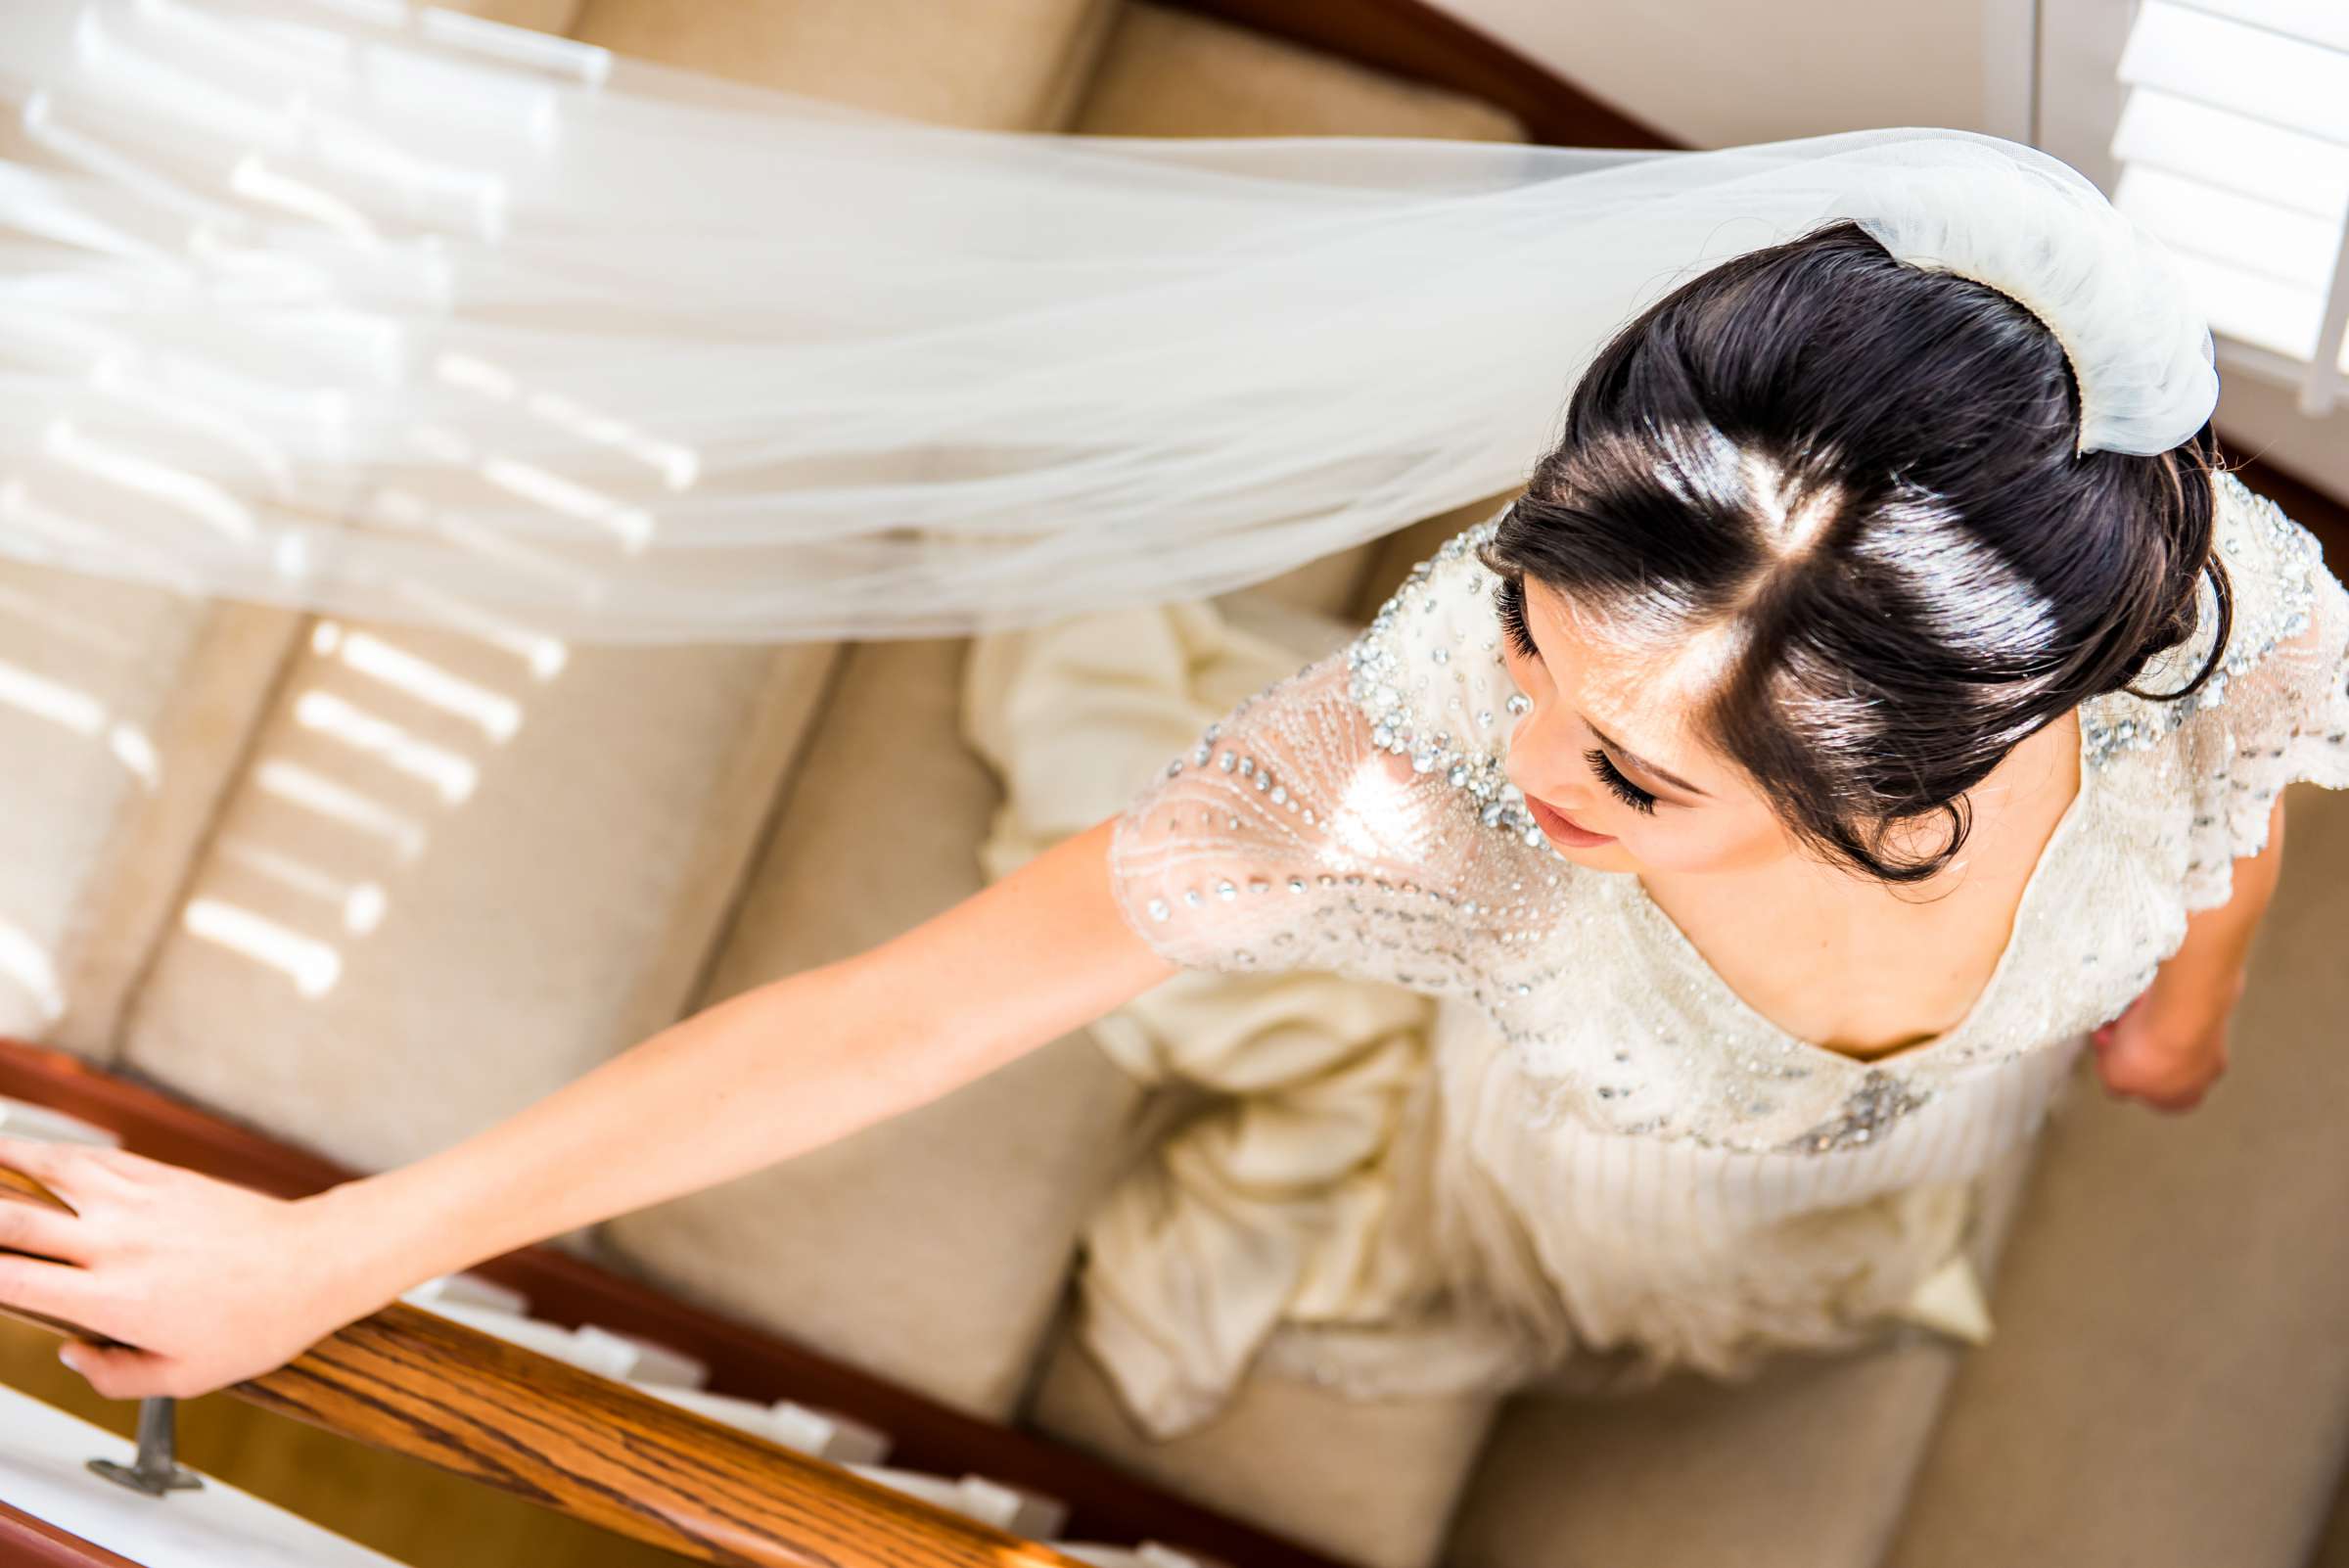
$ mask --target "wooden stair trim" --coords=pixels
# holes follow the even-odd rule
[[[1417,0],[1159,0],[1165,4],[1236,23],[1395,75],[1473,96],[1516,115],[1536,145],[1678,149],[1683,144],[1560,76],[1488,33]]]
[[[52,1526],[0,1500],[0,1562],[15,1568],[142,1568],[138,1564],[109,1549]]]

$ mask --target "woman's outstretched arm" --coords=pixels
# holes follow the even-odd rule
[[[1129,928],[1115,906],[1105,857],[1114,817],[1071,837],[941,914],[867,951],[761,986],[674,1024],[505,1121],[431,1157],[289,1203],[118,1152],[0,1138],[0,1164],[23,1170],[61,1195],[73,1215],[0,1202],[0,1246],[34,1256],[0,1258],[0,1303],[74,1322],[135,1350],[69,1344],[66,1357],[107,1397],[200,1394],[276,1368],[318,1339],[421,1282],[519,1246],[761,1169],[934,1099],[1111,1010],[1176,972]]]

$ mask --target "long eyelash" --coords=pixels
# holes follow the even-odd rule
[[[1534,660],[1540,657],[1527,622],[1522,575],[1503,579],[1497,595],[1499,615],[1505,633],[1521,656]],[[1617,768],[1603,749],[1594,747],[1584,755],[1602,784],[1624,804],[1644,813],[1653,814],[1659,799],[1632,782]]]
[[[1522,658],[1539,659],[1539,650],[1531,634],[1527,621],[1523,581],[1522,576],[1513,576],[1502,581],[1498,598],[1500,619],[1504,629],[1512,645]]]
[[[1585,753],[1585,758],[1605,787],[1625,804],[1641,812],[1652,814],[1656,807],[1658,798],[1630,781],[1616,766],[1603,749],[1593,747]]]

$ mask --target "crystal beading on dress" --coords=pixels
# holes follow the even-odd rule
[[[2250,489],[2230,473],[2221,484],[2237,504],[2219,508],[2217,545],[2223,559],[2237,560],[2256,550],[2278,591],[2252,594],[2238,604],[2227,653],[2207,682],[2197,691],[2174,702],[2137,698],[2121,692],[2082,714],[2090,759],[2100,763],[2118,749],[2147,749],[2171,735],[2193,715],[2224,703],[2229,681],[2267,658],[2280,644],[2305,630],[2311,611],[2316,577],[2324,569],[2319,541],[2289,519],[2273,499]],[[2215,592],[2206,576],[2199,585],[2197,628],[2191,638],[2158,658],[2135,685],[2154,694],[2182,685],[2207,661],[2216,624]]]
[[[2230,474],[2220,474],[2218,549],[2234,580],[2236,618],[2223,675],[2195,697],[2171,705],[2113,692],[2082,707],[2082,786],[2026,888],[2010,944],[1972,1013],[1948,1035],[1869,1063],[1791,1038],[1740,1004],[1630,877],[1587,871],[1552,852],[1501,772],[1508,735],[1524,703],[1502,662],[1491,574],[1472,553],[1497,527],[1498,513],[1459,532],[1416,568],[1354,641],[1241,702],[1128,808],[1112,840],[1113,878],[1133,928],[1172,961],[1210,968],[1307,967],[1471,998],[1491,1013],[1555,1116],[1571,1114],[1598,1128],[1746,1149],[1824,1151],[1865,1145],[1966,1076],[2089,1030],[2121,1011],[2182,937],[2185,913],[2224,893],[2212,874],[2264,843],[2266,807],[2289,775],[2349,783],[2341,675],[2342,597],[2306,531]],[[2208,643],[2208,613],[2195,636],[2149,668],[2141,690],[2189,677]],[[2083,900],[2112,900],[2121,911],[2109,929],[2080,918]]]

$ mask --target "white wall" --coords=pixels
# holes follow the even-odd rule
[[[1939,125],[2014,134],[2007,126],[1988,123],[1995,100],[1985,17],[2014,9],[2001,0],[1433,0],[1434,4],[1671,136],[1701,148],[1774,140],[1871,126]],[[2028,35],[2027,6],[2019,36]]]

